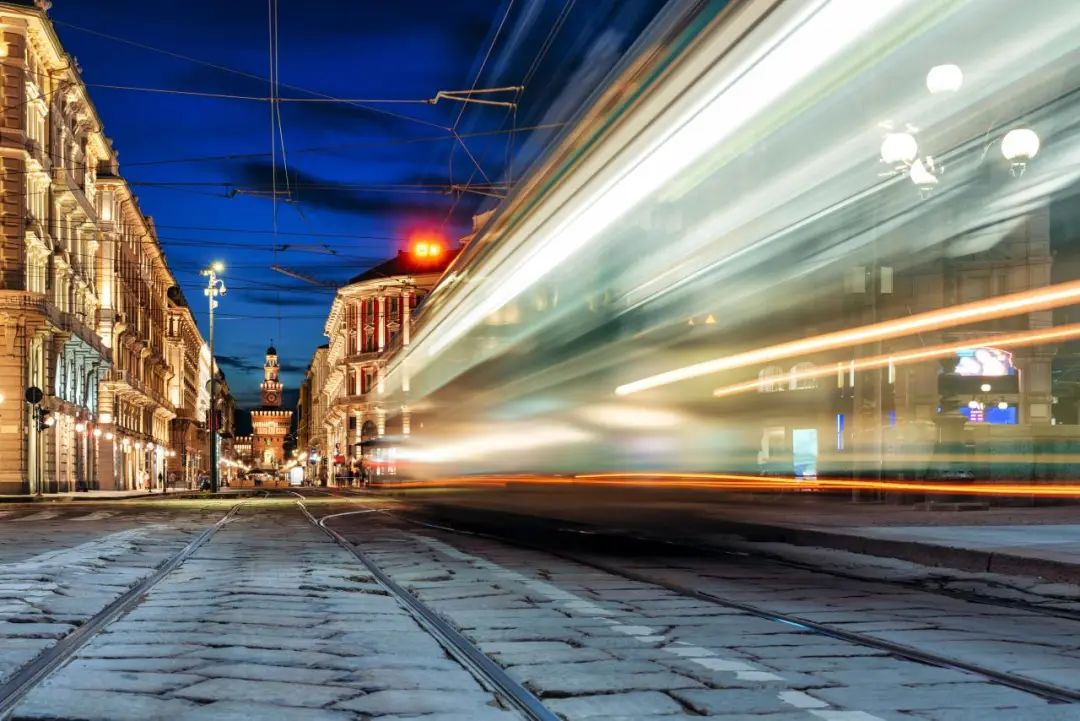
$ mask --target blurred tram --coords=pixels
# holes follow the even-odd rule
[[[521,472],[713,471],[797,478],[869,476],[887,479],[1061,480],[1074,474],[1080,429],[1077,412],[1080,324],[1073,322],[1080,295],[1080,4],[1072,0],[800,0],[671,3],[578,116],[453,263],[421,310],[410,344],[395,354],[380,385],[388,439],[379,461],[385,479]]]

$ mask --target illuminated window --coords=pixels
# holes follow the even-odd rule
[[[783,391],[787,374],[785,370],[778,366],[769,366],[762,369],[759,373],[759,392],[765,393]]]
[[[816,366],[812,363],[808,362],[801,362],[792,367],[790,373],[789,387],[793,390],[810,389],[818,387],[817,379],[813,377],[806,377],[807,374],[811,374],[816,370]]]

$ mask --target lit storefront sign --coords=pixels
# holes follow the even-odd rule
[[[1012,360],[1012,354],[1001,349],[983,347],[979,348],[965,349],[957,352],[958,361],[954,371],[956,375],[968,377],[1001,377],[1015,374],[1016,370]]]

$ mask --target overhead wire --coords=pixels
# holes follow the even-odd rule
[[[521,97],[528,89],[530,83],[553,45],[555,40],[573,9],[576,0],[566,0],[561,10],[533,59],[519,86],[521,90],[517,91],[510,115],[511,121],[516,128],[518,103]],[[507,164],[504,170],[507,180],[505,184],[507,195],[512,187],[512,158],[513,152],[508,141]],[[441,226],[444,230],[463,196],[459,192],[444,218]],[[476,173],[474,170],[464,187],[469,187],[475,178]],[[504,129],[507,121],[505,114],[500,128],[500,132]],[[516,130],[510,130],[510,142],[512,140]],[[474,89],[479,80],[479,73],[474,80]],[[459,113],[458,120],[460,120],[464,110],[464,105]],[[488,51],[489,56],[494,45]],[[566,123],[557,123],[561,127]],[[454,128],[456,133],[456,122]]]
[[[266,77],[220,64],[210,62],[155,46],[73,24],[54,20],[54,24],[101,37],[117,42],[215,69],[228,73],[264,82],[268,81]],[[352,100],[335,98],[334,96],[304,87],[285,84],[288,89],[333,101],[339,101],[372,112],[447,131],[448,128],[432,122],[372,106]]]

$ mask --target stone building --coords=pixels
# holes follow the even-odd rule
[[[82,488],[127,489],[158,486],[175,451],[172,424],[177,408],[170,396],[177,356],[170,365],[167,340],[168,290],[176,285],[161,250],[151,219],[144,215],[126,182],[119,175],[116,157],[73,59],[65,53],[41,3],[0,2],[0,90],[5,98],[0,127],[0,398],[0,493],[38,493]],[[177,385],[175,399],[185,395]]]
[[[311,364],[312,446],[324,461],[320,466],[320,478],[334,479],[356,473],[361,459],[365,459],[374,476],[396,474],[391,450],[383,444],[386,436],[406,436],[410,434],[411,410],[403,403],[391,408],[380,399],[382,381],[388,360],[394,351],[409,344],[414,311],[435,286],[458,251],[444,248],[442,244],[424,242],[355,277],[337,292],[323,331],[330,343],[316,351]]]
[[[325,416],[325,408],[316,389],[321,388],[325,381],[326,369],[326,355],[330,346],[324,344],[316,350],[307,368],[300,390],[296,419],[297,449],[305,464],[305,478],[308,483],[323,484],[327,477],[326,442],[324,422]]]

